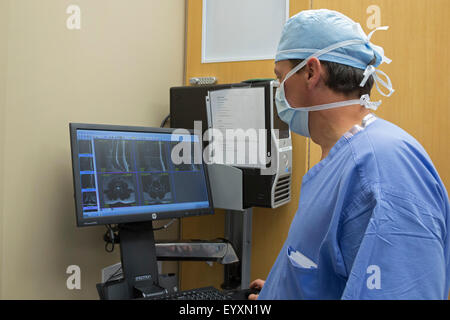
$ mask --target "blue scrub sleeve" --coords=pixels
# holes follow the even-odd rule
[[[444,250],[446,238],[445,219],[442,213],[417,199],[406,194],[380,191],[380,196],[372,210],[351,217],[344,227],[352,230],[351,236],[341,240],[341,249],[349,271],[348,279],[341,299],[447,299],[449,287],[446,278],[447,268]],[[358,226],[363,230],[358,237]],[[360,243],[359,248],[355,248],[355,243]]]

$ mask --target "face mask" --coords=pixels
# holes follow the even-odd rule
[[[349,100],[345,101],[302,108],[292,108],[286,98],[284,88],[284,82],[279,85],[276,92],[275,99],[278,114],[281,120],[288,124],[290,128],[290,130],[305,137],[310,137],[309,126],[309,111],[319,111],[351,105],[358,104],[370,109],[376,110],[381,103],[382,102],[372,102],[367,94],[362,96],[361,99]]]
[[[369,109],[376,110],[381,103],[381,101],[377,102],[370,101],[369,95],[364,95],[358,100],[350,100],[333,103],[302,108],[292,108],[286,98],[284,84],[292,75],[302,69],[306,64],[308,60],[314,57],[317,57],[338,48],[361,43],[361,40],[350,40],[348,41],[340,42],[324,49],[318,51],[303,61],[289,72],[277,89],[275,97],[275,102],[280,119],[289,125],[291,131],[306,137],[310,137],[309,124],[309,112],[337,108],[350,105],[359,104]],[[380,72],[372,66],[368,66],[364,74],[364,78],[360,85],[362,87],[364,86],[369,76],[373,76],[378,90],[383,96],[390,96],[394,91],[389,77],[383,73],[387,80],[387,83],[381,80],[376,74],[376,72]],[[378,86],[378,82],[382,82],[380,83],[389,90],[389,94],[386,94],[381,91]]]

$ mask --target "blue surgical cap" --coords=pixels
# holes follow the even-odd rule
[[[292,17],[287,21],[283,29],[276,56],[275,61],[294,59],[306,59],[319,50],[326,48],[337,43],[349,40],[362,40],[362,43],[338,48],[331,51],[320,56],[318,59],[346,65],[365,70],[375,57],[375,63],[372,63],[373,67],[377,67],[383,62],[391,62],[384,55],[383,49],[370,43],[371,34],[367,38],[360,25],[341,13],[335,11],[324,9],[318,10],[309,10],[303,11]]]

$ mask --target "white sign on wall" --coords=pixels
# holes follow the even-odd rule
[[[274,59],[282,30],[285,23],[289,17],[289,0],[203,0],[202,35],[202,63],[237,61],[260,60]]]

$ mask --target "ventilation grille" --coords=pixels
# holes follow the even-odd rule
[[[291,179],[291,175],[287,175],[279,178],[275,187],[274,194],[274,207],[280,206],[281,205],[290,201]]]

